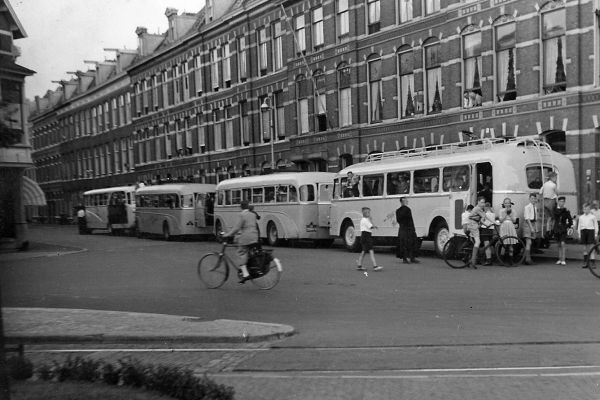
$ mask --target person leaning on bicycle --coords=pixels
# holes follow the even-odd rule
[[[469,217],[469,221],[466,228],[467,232],[473,239],[474,243],[472,252],[471,259],[469,266],[476,269],[477,258],[479,249],[481,243],[480,234],[480,227],[483,221],[490,220],[486,215],[485,205],[486,201],[485,197],[480,196],[475,207],[473,208]],[[497,222],[491,219],[489,222],[494,224]]]
[[[231,231],[224,234],[223,237],[231,237],[239,233],[237,240],[238,245],[237,254],[240,259],[240,269],[243,273],[239,283],[243,283],[250,278],[247,266],[249,248],[253,247],[257,247],[259,243],[259,237],[257,221],[257,214],[251,211],[250,210],[248,201],[242,201],[240,205],[241,207],[241,212],[238,221]]]

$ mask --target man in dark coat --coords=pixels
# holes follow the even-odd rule
[[[415,258],[414,253],[417,241],[413,218],[411,210],[408,206],[408,199],[405,197],[401,197],[400,200],[401,206],[396,211],[396,220],[399,225],[398,236],[399,240],[396,255],[399,258],[403,258],[403,263],[419,263],[419,261]]]

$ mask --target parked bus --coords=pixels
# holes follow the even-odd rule
[[[323,245],[330,245],[333,240],[329,235],[329,211],[335,173],[317,172],[290,172],[229,179],[217,184],[217,200],[215,208],[215,232],[230,230],[237,220],[240,209],[240,202],[244,200],[249,201],[261,218],[258,221],[261,238],[266,238],[269,245],[275,246],[282,240],[288,240],[307,239]]]
[[[440,254],[449,236],[462,231],[461,214],[468,204],[475,204],[478,195],[486,194],[497,213],[504,198],[509,196],[515,204],[513,208],[521,217],[531,192],[538,192],[548,173],[553,170],[558,173],[558,191],[566,197],[566,206],[572,210],[577,210],[575,178],[572,162],[565,156],[554,151],[545,142],[527,138],[515,139],[484,139],[430,147],[381,153],[370,155],[365,162],[352,165],[339,172],[336,178],[331,210],[331,235],[341,237],[349,250],[356,251],[360,246],[356,231],[361,217],[361,207],[370,206],[374,225],[379,227],[372,232],[376,240],[390,242],[396,240],[398,228],[395,216],[400,197],[408,197],[418,237],[425,240],[433,240],[436,252]],[[352,172],[357,182],[356,191],[345,190],[348,172]]]
[[[215,185],[209,184],[164,184],[160,185],[146,186],[137,190],[136,195],[136,219],[138,235],[151,234],[161,234],[164,240],[169,240],[175,236],[208,235],[213,234],[213,212],[215,189]]]
[[[107,230],[111,233],[118,233],[124,231],[128,231],[132,234],[135,229],[135,186],[124,186],[122,187],[115,187],[92,190],[84,192],[84,203],[86,214],[86,229],[90,233],[95,229]]]

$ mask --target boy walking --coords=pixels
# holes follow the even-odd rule
[[[360,222],[361,242],[362,250],[357,261],[357,270],[362,271],[367,270],[362,266],[362,262],[366,252],[368,252],[370,256],[372,263],[374,271],[381,271],[383,268],[377,265],[374,253],[373,246],[372,229],[377,229],[377,227],[373,225],[370,215],[370,208],[366,207],[363,207],[362,210],[363,217]]]
[[[565,197],[563,196],[558,197],[557,208],[554,209],[553,214],[553,218],[555,222],[554,227],[554,235],[558,242],[558,258],[557,265],[566,265],[566,237],[572,233],[573,218],[572,217],[569,210],[565,208]]]
[[[590,254],[590,249],[594,246],[596,237],[598,233],[598,222],[594,214],[591,213],[591,208],[589,203],[583,203],[583,214],[578,219],[578,230],[581,243],[585,245],[584,255],[584,262],[582,268],[587,268],[588,261],[588,257],[590,257],[590,261],[593,267],[595,260],[595,254]]]

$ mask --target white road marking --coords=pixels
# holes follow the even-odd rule
[[[33,349],[24,351],[27,353],[74,353],[119,352],[130,352],[134,353],[147,352],[151,353],[154,352],[160,353],[161,352],[199,352],[197,353],[206,352],[258,352],[271,350],[267,348],[244,349],[226,348],[205,349],[189,348],[159,348],[153,349],[131,348],[118,348],[96,349],[90,348],[92,349],[45,349],[37,350]]]

